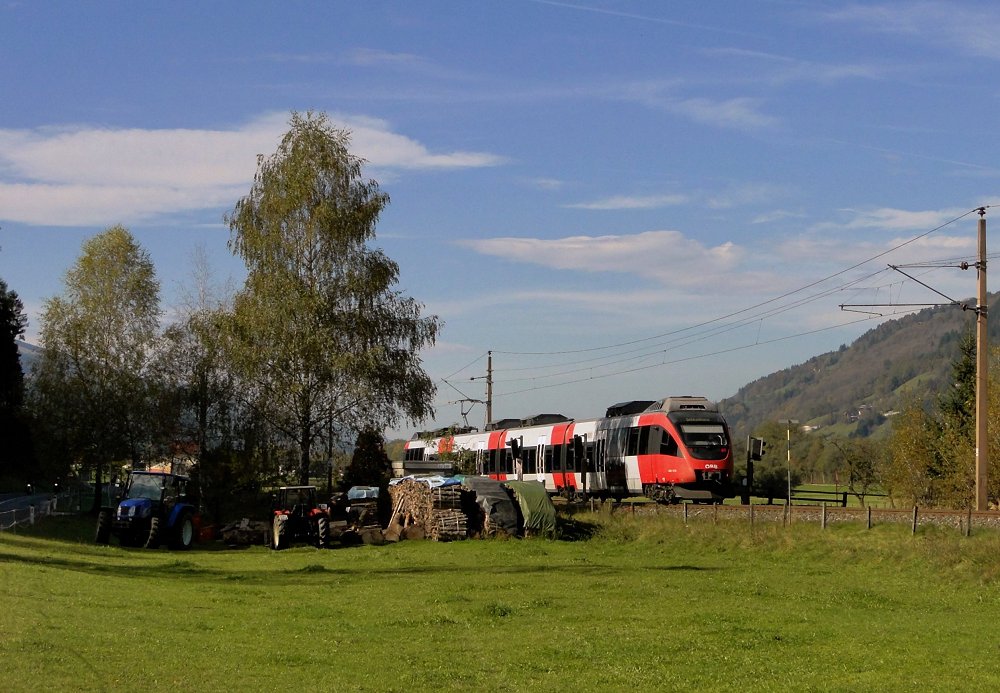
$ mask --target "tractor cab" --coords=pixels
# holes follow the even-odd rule
[[[316,495],[317,490],[315,486],[292,486],[290,487],[281,487],[275,496],[273,509],[286,511],[290,515],[296,517],[307,517],[313,509],[317,508]]]

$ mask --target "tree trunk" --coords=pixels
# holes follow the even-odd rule
[[[300,439],[300,449],[301,453],[300,462],[300,485],[309,485],[310,460],[311,454],[311,432],[309,424],[303,424]]]
[[[91,514],[97,516],[103,504],[102,482],[104,463],[97,462],[95,468],[95,489],[93,501],[91,509]]]

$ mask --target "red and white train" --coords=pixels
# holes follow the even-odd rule
[[[665,503],[685,499],[713,503],[734,495],[732,446],[729,429],[716,404],[702,397],[682,396],[653,401],[627,402],[611,406],[603,419],[572,420],[560,415],[540,415],[524,419],[507,419],[492,423],[484,430],[418,432],[406,443],[403,470],[427,469],[427,463],[451,461],[498,480],[520,479],[542,481],[549,493],[576,496],[620,497],[643,495]]]

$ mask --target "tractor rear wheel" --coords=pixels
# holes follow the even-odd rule
[[[194,530],[193,517],[191,512],[188,510],[183,513],[175,526],[171,537],[170,548],[177,550],[186,550],[190,549],[194,538]]]
[[[101,545],[108,545],[110,542],[112,520],[110,511],[106,510],[101,510],[98,515],[95,542]]]
[[[143,544],[144,548],[150,548],[155,549],[159,547],[160,543],[160,518],[155,516],[150,519],[149,532]]]
[[[317,532],[316,544],[318,548],[326,548],[329,543],[329,527],[328,518],[321,516],[317,518],[316,534]]]

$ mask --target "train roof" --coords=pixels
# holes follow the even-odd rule
[[[572,421],[572,419],[561,414],[536,414],[523,418],[510,418],[500,419],[489,423],[486,427],[487,431],[503,430],[511,428],[520,428],[545,425]]]
[[[717,412],[719,411],[717,403],[711,401],[704,397],[690,396],[672,396],[664,399],[657,403],[656,409],[668,412],[685,411],[696,411]]]
[[[673,412],[719,412],[718,404],[700,396],[683,395],[685,396],[671,396],[656,400],[632,400],[613,404],[606,409],[605,417],[624,416],[656,411]],[[545,425],[574,421],[569,416],[550,414],[534,414],[524,418],[505,418],[492,421],[485,426],[485,432]],[[454,426],[428,431],[419,431],[412,436],[411,440],[424,440],[446,436],[480,432],[476,427],[452,425]]]
[[[411,436],[411,440],[425,440],[442,437],[448,435],[455,435],[478,432],[477,428],[469,426],[465,426],[451,425],[453,426],[424,431],[417,431]]]
[[[651,405],[657,404],[657,401],[649,400],[632,400],[611,405],[607,408],[605,416],[609,417],[630,415],[644,412],[648,410]]]

